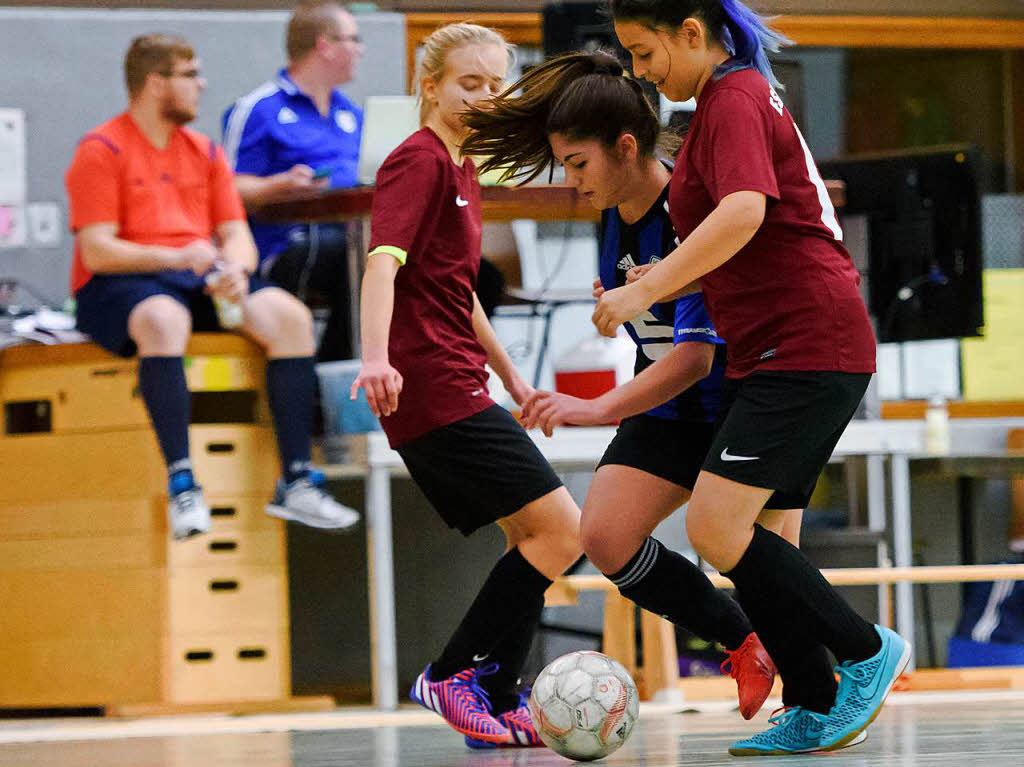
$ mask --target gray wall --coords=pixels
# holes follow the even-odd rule
[[[842,49],[820,48],[791,48],[780,54],[779,58],[798,62],[801,66],[803,121],[802,131],[814,157],[819,161],[840,155],[845,151],[846,99],[846,51]],[[788,100],[785,93],[782,100]]]
[[[195,129],[220,139],[220,115],[233,101],[269,78],[282,66],[285,12],[115,11],[0,9],[0,107],[14,107],[26,110],[28,202],[58,201],[61,209],[62,238],[57,246],[0,249],[0,277],[14,277],[31,283],[58,306],[68,294],[68,278],[72,240],[68,233],[63,176],[81,134],[126,108],[121,65],[124,53],[133,36],[150,32],[169,32],[184,35],[196,49],[209,82]],[[404,16],[378,12],[357,17],[368,48],[356,80],[344,89],[360,105],[368,93],[388,95],[406,92]]]

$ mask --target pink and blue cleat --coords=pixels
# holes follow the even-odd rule
[[[489,701],[486,691],[478,684],[478,676],[495,672],[497,665],[479,668],[468,668],[446,679],[436,682],[430,681],[430,664],[417,679],[410,692],[411,699],[441,716],[450,726],[470,739],[483,743],[485,747],[512,743],[513,736],[508,727],[494,718],[489,711]]]
[[[488,749],[498,747],[535,747],[544,745],[537,732],[530,715],[527,703],[530,695],[530,689],[519,692],[519,705],[515,708],[497,715],[494,720],[506,727],[512,736],[512,741],[504,744],[497,744],[475,739],[467,735],[465,739],[467,747],[475,749]]]

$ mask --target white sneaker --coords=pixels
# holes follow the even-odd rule
[[[295,521],[314,528],[347,531],[351,529],[358,523],[360,516],[358,512],[337,502],[323,488],[325,477],[319,472],[311,472],[306,476],[302,477],[286,485],[282,479],[278,481],[274,499],[265,509],[267,514],[284,520]]]
[[[209,532],[211,525],[211,515],[210,510],[203,497],[201,487],[194,486],[171,497],[168,504],[168,514],[169,524],[174,540],[183,540],[194,535]]]

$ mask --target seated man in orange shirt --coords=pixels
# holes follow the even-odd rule
[[[139,387],[154,426],[169,472],[169,524],[175,539],[208,531],[211,513],[191,472],[188,439],[190,401],[182,358],[191,330],[219,330],[218,316],[227,325],[233,307],[238,330],[266,349],[266,384],[284,473],[266,513],[320,528],[349,528],[358,521],[358,513],[335,502],[323,489],[323,477],[310,469],[311,412],[314,383],[312,322],[308,309],[288,293],[251,276],[258,259],[234,180],[221,149],[205,137],[183,126],[195,119],[199,97],[205,85],[193,49],[182,38],[154,35],[136,38],[125,56],[124,71],[130,102],[128,110],[84,135],[65,176],[75,245],[71,275],[79,329],[113,353],[123,356],[139,355]]]

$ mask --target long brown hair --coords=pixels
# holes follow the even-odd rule
[[[502,180],[520,179],[526,184],[555,163],[548,137],[554,132],[573,140],[596,139],[610,149],[624,132],[636,137],[640,157],[653,157],[659,145],[660,125],[658,116],[644,95],[638,82],[624,75],[623,67],[616,57],[605,52],[565,54],[534,68],[490,102],[485,109],[472,108],[463,117],[472,132],[461,148],[463,154],[485,156],[480,171],[503,170]]]

